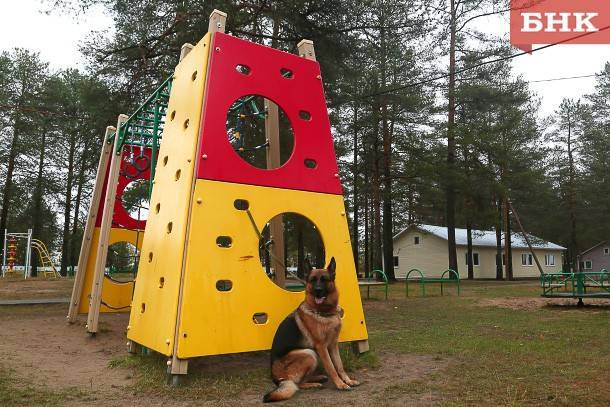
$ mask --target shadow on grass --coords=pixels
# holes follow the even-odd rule
[[[109,367],[128,369],[132,371],[136,380],[133,389],[136,393],[144,395],[156,395],[164,398],[176,400],[196,400],[225,403],[235,402],[239,397],[244,397],[249,400],[258,398],[273,386],[270,375],[269,352],[251,352],[239,354],[223,355],[193,359],[189,361],[189,372],[179,386],[168,385],[167,364],[167,357],[155,353],[146,355],[130,355],[116,358],[109,362]],[[356,357],[350,350],[347,345],[341,345],[342,359],[347,371],[354,371],[365,367],[374,368],[380,366],[377,357],[371,352]]]
[[[547,304],[542,307],[543,308],[551,310],[570,311],[575,311],[573,310],[586,312],[593,311],[610,311],[610,304],[596,304],[586,303],[579,307],[575,301],[573,304]]]

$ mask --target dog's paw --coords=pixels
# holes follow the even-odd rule
[[[347,384],[343,382],[336,384],[337,389],[340,390],[347,391],[351,390],[351,387]]]
[[[356,380],[349,379],[345,382],[351,387],[356,387],[360,385],[361,384],[360,382]]]

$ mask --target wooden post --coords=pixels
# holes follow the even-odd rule
[[[75,321],[78,311],[84,283],[87,264],[89,260],[91,245],[98,213],[100,206],[100,200],[105,178],[107,165],[109,160],[112,149],[112,143],[106,142],[109,136],[116,131],[115,127],[107,126],[102,144],[102,148],[99,160],[94,188],[89,207],[87,219],[82,241],[76,274],[67,319],[70,324]]]
[[[298,43],[297,47],[299,56],[309,60],[316,61],[316,57],[315,52],[313,41],[304,39]],[[357,355],[368,352],[370,348],[368,340],[361,340],[352,342],[352,351]]]
[[[209,21],[208,32],[212,33],[219,32],[224,33],[226,24],[227,14],[221,11],[214,9],[210,15]]]
[[[273,169],[281,167],[279,127],[279,108],[275,103],[265,98],[264,102],[266,111],[265,126],[265,134],[268,145],[266,151],[266,163],[267,169]],[[283,217],[280,215],[271,220],[269,226],[271,238],[273,243],[271,247],[271,266],[274,270],[275,274],[275,281],[278,286],[285,287],[285,281],[286,271],[284,263],[284,238]]]
[[[180,334],[181,317],[180,316],[183,302],[184,282],[184,277],[186,266],[186,257],[188,241],[185,241],[183,252],[183,258],[180,277],[178,300],[178,311],[176,315],[176,320],[173,347],[173,353],[167,362],[167,373],[171,384],[176,385],[180,383],[180,378],[188,373],[188,359],[181,359],[177,357],[178,346]],[[208,32],[212,33],[217,32],[224,32],[227,14],[215,9],[210,16]],[[191,188],[191,192],[186,229],[186,235],[190,236],[191,216],[193,209],[193,203],[196,177],[193,177]],[[186,56],[181,50],[180,61]],[[199,144],[198,144],[196,156],[199,156]],[[183,48],[188,45],[192,50],[192,45],[186,43]]]
[[[112,223],[113,213],[116,196],[116,189],[118,181],[122,156],[121,151],[117,154],[115,150],[119,139],[119,132],[122,125],[128,119],[127,115],[121,114],[118,119],[116,134],[114,140],[111,151],[112,155],[106,189],[106,193],[100,231],[93,279],[89,311],[87,321],[87,332],[93,334],[97,333],[101,303],[103,279],[107,257],[108,244]]]
[[[299,55],[300,56],[306,59],[316,61],[315,51],[314,48],[313,41],[305,39],[303,39],[298,43],[297,47]]]
[[[183,44],[180,51],[179,60],[182,61],[186,56],[194,47],[193,45],[189,43],[184,43],[186,44]]]
[[[510,199],[507,199],[507,204],[508,202],[509,207],[513,214],[523,236],[535,261],[541,275],[545,273],[544,272],[535,252],[534,251],[529,239],[522,225],[518,214],[515,210]]]
[[[359,341],[355,341],[351,343],[352,347],[352,351],[357,355],[367,352],[370,350],[369,344],[368,340],[363,340]]]

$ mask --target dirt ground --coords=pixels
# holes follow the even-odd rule
[[[492,306],[517,310],[522,310],[529,311],[539,309],[545,307],[573,309],[576,300],[572,299],[542,298],[504,297],[506,298],[486,298],[478,300],[478,305],[484,307]],[[585,299],[585,308],[610,308],[610,300],[598,299]]]
[[[125,330],[128,320],[128,314],[106,314],[102,316],[101,331],[96,337],[91,337],[85,332],[83,316],[73,326],[66,323],[67,304],[29,306],[0,306],[0,367],[11,369],[17,377],[46,385],[49,389],[62,390],[73,387],[92,396],[84,398],[80,397],[63,405],[89,405],[102,403],[106,406],[145,405],[202,405],[201,401],[169,399],[134,391],[134,372],[127,368],[109,368],[109,362],[126,354]],[[324,405],[366,405],[379,404],[378,400],[384,400],[383,405],[428,405],[435,402],[433,395],[414,395],[388,392],[388,388],[417,380],[435,372],[442,372],[449,360],[430,356],[381,354],[379,356],[379,369],[361,369],[351,375],[363,383],[361,387],[348,392],[339,392],[326,385],[324,389],[303,391],[292,400],[289,405],[309,405],[313,403]],[[0,281],[0,299],[31,298],[61,298],[70,296],[71,281]],[[268,357],[266,351],[248,354],[199,359],[191,367],[213,375],[236,371],[246,365],[267,367]],[[235,399],[225,405],[259,405],[265,389],[270,390],[273,386],[269,379],[263,378],[249,388],[244,388]]]
[[[73,283],[72,279],[51,280],[35,279],[27,279],[12,277],[14,278],[5,278],[0,280],[0,300],[25,299],[62,298],[70,298]]]

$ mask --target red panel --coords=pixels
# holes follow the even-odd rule
[[[132,181],[141,180],[148,180],[150,177],[150,162],[151,150],[147,148],[144,151],[145,158],[140,158],[140,148],[127,146],[123,148],[121,165],[119,177],[117,185],[117,191],[113,216],[112,226],[130,229],[134,229],[145,230],[146,220],[138,220],[131,217],[122,204],[122,195],[124,190]],[[109,160],[106,170],[102,192],[100,196],[100,206],[96,220],[96,227],[101,227],[102,216],[104,208],[110,164]],[[139,169],[134,166],[134,160]]]
[[[197,168],[197,177],[212,180],[336,194],[342,194],[333,143],[318,63],[294,55],[220,33],[215,33],[211,52],[200,139],[200,155]],[[243,96],[252,94],[263,96],[279,105],[289,118],[294,132],[294,148],[292,156],[282,167],[271,170],[259,169],[242,160],[229,143],[226,128],[227,112],[234,101]],[[248,75],[241,74],[235,69],[238,64],[245,65],[251,69]],[[283,68],[293,71],[293,78],[284,78],[279,71]],[[300,119],[299,111],[306,111],[312,116],[309,120]],[[314,160],[318,164],[313,169],[305,166],[305,160]]]

